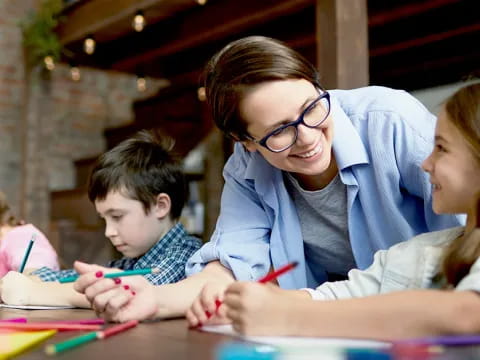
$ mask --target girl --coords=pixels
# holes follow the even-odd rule
[[[10,270],[17,271],[20,266],[29,243],[35,233],[35,242],[32,248],[26,264],[26,269],[33,269],[47,266],[57,270],[59,269],[57,258],[57,254],[43,233],[32,224],[25,224],[21,221],[17,220],[11,212],[5,196],[1,191],[0,194],[0,279]]]
[[[391,339],[448,333],[458,334],[480,332],[480,317],[471,315],[480,312],[480,261],[480,231],[478,219],[480,211],[480,150],[480,83],[464,87],[447,100],[440,113],[435,132],[435,148],[423,164],[423,169],[430,175],[433,191],[433,209],[438,214],[467,213],[467,222],[465,226],[419,235],[409,241],[378,252],[372,265],[365,271],[355,270],[349,271],[349,279],[345,281],[324,283],[315,290],[306,290],[289,291],[253,283],[235,283],[226,290],[227,316],[232,320],[234,328],[242,333],[264,335],[334,336]],[[311,301],[316,300],[342,299],[338,301]]]

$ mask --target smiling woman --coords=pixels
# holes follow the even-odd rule
[[[372,263],[374,253],[420,233],[458,225],[463,221],[453,216],[436,216],[431,209],[431,186],[420,164],[431,148],[435,117],[406,92],[380,87],[369,87],[351,90],[323,90],[316,68],[294,50],[271,38],[255,36],[240,39],[229,44],[217,53],[207,65],[205,76],[207,100],[217,127],[237,141],[234,152],[224,168],[225,183],[219,220],[211,240],[188,261],[187,274],[200,273],[206,263],[217,259],[240,280],[255,280],[266,274],[271,267],[276,268],[294,260],[299,262],[297,269],[279,279],[280,286],[287,288],[315,286],[327,280],[344,279],[351,268],[364,269]],[[215,291],[204,290],[187,315],[193,324],[206,321],[202,308],[215,309],[214,302],[217,297],[222,297],[223,287]],[[274,140],[277,136],[282,140],[278,145]]]

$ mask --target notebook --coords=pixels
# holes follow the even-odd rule
[[[0,360],[8,359],[14,356],[19,354],[33,346],[47,339],[56,333],[56,330],[50,330],[21,332],[17,331],[4,329],[0,329]]]

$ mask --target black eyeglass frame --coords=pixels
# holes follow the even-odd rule
[[[288,149],[294,145],[297,140],[298,136],[298,126],[302,124],[309,128],[315,128],[321,125],[328,117],[330,113],[331,105],[330,99],[330,95],[327,91],[323,90],[322,93],[305,108],[296,120],[281,126],[275,129],[259,140],[257,140],[248,134],[248,139],[264,147],[268,150],[275,153],[279,153]],[[269,138],[273,135],[277,134],[287,128],[293,126],[295,129],[295,137],[291,144],[283,149],[279,150],[274,150],[268,147],[267,142]],[[304,116],[316,106],[320,100],[324,99],[323,98],[327,99],[328,105],[328,110],[325,115],[323,119],[317,124],[312,126],[305,123]]]

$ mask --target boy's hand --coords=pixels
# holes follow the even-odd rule
[[[227,305],[226,315],[232,322],[233,327],[238,333],[249,335],[288,335],[289,329],[289,314],[294,315],[296,301],[300,296],[304,298],[310,295],[304,291],[299,291],[283,290],[277,286],[270,284],[261,284],[254,282],[236,282],[227,288],[225,295],[225,305]]]
[[[33,291],[35,284],[29,277],[18,272],[13,271],[9,271],[0,281],[0,293],[1,299],[5,304],[16,305],[27,305],[31,304],[31,295]]]
[[[226,307],[223,303],[224,297],[224,293],[228,285],[224,283],[208,282],[203,288],[186,313],[186,317],[191,327],[200,326],[206,324],[223,324],[230,323],[230,321],[226,316]]]
[[[108,272],[112,270],[95,265],[91,265],[79,262],[75,262],[74,266],[76,271],[81,275],[74,285],[75,290],[84,294],[91,304],[93,309],[101,316],[110,321],[123,322],[135,319],[142,320],[154,318],[157,312],[158,307],[154,287],[143,276],[132,276],[125,278],[110,279],[96,276],[97,271]]]

